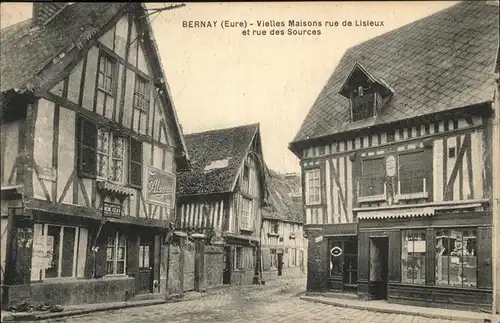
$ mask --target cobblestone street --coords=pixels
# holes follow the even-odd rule
[[[274,284],[263,286],[251,286],[229,289],[212,290],[204,294],[201,298],[179,302],[145,307],[140,307],[104,312],[98,312],[87,315],[47,321],[44,322],[83,322],[87,323],[102,322],[196,322],[311,322],[319,323],[324,322],[440,322],[453,322],[451,321],[433,320],[419,317],[391,314],[385,314],[326,305],[300,300],[296,295],[306,287],[302,282],[295,281],[293,282],[282,282],[282,286]]]

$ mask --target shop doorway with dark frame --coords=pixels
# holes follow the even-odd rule
[[[336,290],[340,290],[348,292],[357,292],[358,270],[358,244],[357,237],[341,237],[337,238],[331,238],[329,245],[330,271],[330,289]]]
[[[154,277],[153,273],[154,263],[153,239],[151,237],[141,236],[140,239],[138,254],[138,262],[139,266],[138,279],[138,294],[153,293],[153,281]]]
[[[388,256],[389,250],[388,237],[370,237],[369,254],[370,254],[369,271],[369,289],[370,299],[387,299],[388,266]]]

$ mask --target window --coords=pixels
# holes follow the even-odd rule
[[[146,134],[148,118],[149,103],[149,86],[148,81],[144,78],[136,74],[134,89],[133,105],[132,124],[132,129],[137,132],[141,133]]]
[[[241,188],[243,192],[247,193],[251,193],[249,191],[249,183],[250,173],[250,169],[248,165],[244,165],[243,172]]]
[[[149,268],[150,254],[150,246],[148,245],[140,245],[139,250],[139,268]]]
[[[117,232],[109,236],[108,235],[108,239],[106,249],[106,275],[124,275],[126,271],[126,247],[127,239],[125,235]]]
[[[44,224],[34,224],[32,266],[31,281],[43,280],[47,278],[74,277],[79,277],[83,276],[84,271],[87,242],[87,230],[84,228]],[[82,254],[82,249],[85,250]]]
[[[366,159],[362,161],[362,175],[360,188],[361,190],[361,196],[369,196],[380,195],[384,194],[385,176],[385,163],[384,158],[377,158],[375,159]]]
[[[143,151],[142,142],[138,140],[131,138],[130,141],[130,148],[129,171],[130,169],[129,176],[129,184],[137,188],[142,188],[142,171],[143,167],[142,158]]]
[[[98,129],[97,154],[97,176],[100,178],[120,183],[124,182],[124,168],[125,148],[124,150],[125,142],[124,138],[117,135],[104,129]]]
[[[134,98],[134,108],[138,109],[142,111],[147,112],[149,107],[149,103],[148,86],[147,80],[142,77],[138,75],[136,75],[135,83]]]
[[[241,197],[240,218],[240,228],[243,229],[253,229],[252,205],[252,200],[245,197]]]
[[[276,268],[277,264],[277,262],[276,249],[270,249],[270,263],[272,268]]]
[[[453,229],[441,230],[436,232],[436,284],[441,285],[465,287],[477,287],[477,250],[476,229],[466,229]]]
[[[425,180],[426,172],[424,151],[417,151],[419,152],[414,152],[402,154],[399,155],[399,173],[400,189],[399,194],[419,193],[426,191],[425,184]]]
[[[426,235],[425,231],[402,231],[402,283],[421,284],[425,284],[426,261]]]
[[[234,267],[235,269],[239,269],[243,268],[243,257],[242,253],[243,253],[242,247],[236,247],[235,250],[235,256]]]
[[[89,120],[82,118],[80,118],[78,122],[78,141],[79,145],[78,154],[78,160],[79,172],[81,176],[91,177],[95,177],[97,168],[96,150],[97,140],[97,126]]]
[[[278,234],[279,232],[279,222],[277,221],[272,221],[271,224],[271,233],[273,233]]]
[[[369,87],[358,86],[357,90],[354,90],[351,96],[352,120],[353,122],[373,117],[374,115],[375,99],[375,95],[373,89]]]
[[[115,84],[114,80],[116,61],[109,56],[105,54],[101,54],[100,59],[99,65],[98,80],[98,89],[110,95],[114,95],[114,84]]]
[[[307,201],[306,199],[307,204],[311,205],[316,204],[321,204],[321,198],[320,175],[320,169],[315,169],[313,170],[308,170],[305,175],[306,175],[306,195]]]

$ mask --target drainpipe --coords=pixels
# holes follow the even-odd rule
[[[499,74],[497,71],[496,78],[497,87],[495,91],[495,98],[493,104],[493,112],[494,114],[492,122],[492,164],[492,217],[492,254],[493,262],[492,269],[493,275],[492,279],[493,287],[493,297],[492,312],[494,315],[500,312],[500,179],[499,175],[500,169],[500,106],[499,94],[500,90]]]

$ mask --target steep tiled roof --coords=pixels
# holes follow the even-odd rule
[[[270,205],[263,208],[262,211],[262,217],[265,219],[275,219],[283,221],[298,223],[304,223],[304,215],[302,206],[301,185],[300,175],[286,175],[270,170],[267,178],[269,193],[269,199]]]
[[[33,28],[32,18],[1,30],[0,35],[0,93],[15,89],[34,91],[47,81],[39,76],[40,72],[50,65],[56,57],[62,54],[66,54],[75,47],[80,50],[92,39],[114,18],[121,13],[125,14],[126,6],[131,10],[137,10],[139,15],[144,14],[140,11],[146,8],[143,3],[103,3],[91,2],[89,3],[74,3],[67,6],[40,27]],[[176,113],[174,104],[171,100],[171,91],[164,73],[158,50],[150,24],[149,17],[145,19],[141,19],[146,33],[150,37],[143,37],[144,45],[149,48],[149,56],[153,65],[152,70],[156,73],[154,77],[162,77],[164,81],[163,85],[168,95],[167,114],[172,120],[176,129],[176,140],[182,152],[177,157],[179,170],[189,168],[189,159]]]
[[[498,5],[488,4],[484,1],[466,1],[348,49],[310,110],[294,140],[296,142],[374,125],[394,122],[414,117],[485,102],[492,100],[495,83],[494,70],[498,52],[499,33],[498,18]],[[349,101],[338,93],[344,81],[356,63],[361,64],[371,75],[386,82],[394,91],[393,97],[372,120],[349,123]]]
[[[228,192],[233,191],[233,185],[239,172],[239,170],[254,138],[259,128],[259,124],[252,124],[231,128],[221,129],[184,135],[187,147],[191,160],[191,169],[190,171],[179,174],[177,187],[179,195],[197,195]],[[206,170],[206,167],[211,165],[215,168]]]
[[[40,28],[34,29],[30,19],[2,30],[0,36],[0,55],[0,92],[24,87],[45,67],[59,54],[67,51],[74,46],[81,47],[98,32],[124,7],[126,3],[75,3],[65,8],[45,25]]]

